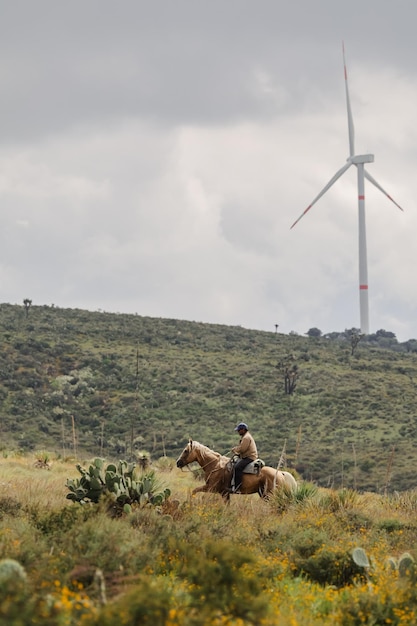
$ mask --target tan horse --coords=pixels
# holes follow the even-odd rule
[[[179,469],[196,461],[205,473],[205,485],[195,488],[192,493],[205,492],[219,493],[228,501],[230,497],[230,486],[231,474],[230,459],[191,439],[175,463]],[[268,498],[273,491],[278,488],[287,489],[290,493],[297,488],[297,482],[291,473],[264,466],[258,474],[243,473],[240,494],[250,494],[257,493],[263,498]]]

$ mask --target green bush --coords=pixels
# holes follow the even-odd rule
[[[94,511],[84,508],[81,509],[68,506],[58,510],[46,510],[32,506],[27,511],[34,526],[38,529],[45,535],[49,535],[60,534],[68,531],[75,526],[81,523],[93,515]]]
[[[8,496],[0,498],[0,520],[6,515],[14,516],[18,516],[21,510],[21,505],[18,501],[11,497]]]
[[[178,578],[185,581],[190,599],[189,604],[191,610],[188,619],[185,623],[194,626],[213,623],[215,616],[222,615],[227,618],[223,623],[233,623],[233,620],[240,619],[245,624],[260,624],[268,612],[267,598],[263,595],[265,580],[260,576],[254,552],[242,550],[241,545],[231,544],[229,540],[215,540],[209,539],[195,544],[185,541],[173,541],[171,545],[171,557],[168,556],[168,572],[171,568]]]
[[[130,583],[131,589],[121,598],[104,606],[96,620],[90,622],[92,626],[134,626],[166,626],[171,611],[174,603],[172,584],[168,579],[162,578],[155,580],[147,576],[138,576]]]
[[[365,579],[364,570],[354,562],[349,552],[329,547],[324,547],[307,558],[295,558],[294,563],[295,568],[294,572],[296,576],[303,575],[309,579],[322,585],[332,585],[339,588],[351,584],[360,579]]]
[[[301,528],[293,531],[293,535],[291,538],[291,542],[292,548],[296,556],[302,559],[307,559],[318,551],[322,546],[326,544],[328,540],[328,536],[324,529],[318,529],[313,527]]]
[[[404,523],[400,521],[397,519],[388,519],[380,521],[377,525],[377,527],[381,530],[383,530],[388,533],[392,533],[400,531],[404,526]]]
[[[107,574],[111,572],[133,575],[139,572],[154,559],[158,549],[157,539],[151,542],[137,529],[133,528],[127,519],[113,519],[106,514],[98,511],[96,515],[83,523],[78,527],[74,527],[68,532],[62,533],[60,539],[59,546],[65,555],[65,565],[67,572],[78,566],[89,566],[100,569]]]
[[[395,602],[392,598],[388,598],[382,603],[378,596],[368,595],[360,595],[359,598],[354,600],[348,596],[343,604],[343,609],[340,616],[340,626],[363,626],[364,624],[373,625],[377,625],[390,624],[391,626],[400,624],[398,616],[398,610]]]
[[[20,563],[13,559],[2,559],[0,562],[0,592],[3,597],[10,595],[18,594],[26,588],[27,580],[27,576],[25,570]]]
[[[35,528],[28,517],[21,516],[16,518],[10,518],[6,517],[0,521],[0,557],[16,559],[28,572],[39,565],[39,561],[47,548],[47,539],[41,535],[39,530]]]

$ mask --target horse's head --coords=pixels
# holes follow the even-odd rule
[[[181,468],[196,460],[197,456],[196,455],[196,446],[197,442],[193,442],[191,438],[181,454],[178,458],[176,462],[177,468]]]

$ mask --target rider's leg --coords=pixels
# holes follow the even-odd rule
[[[245,459],[241,459],[236,463],[235,468],[235,480],[234,491],[236,492],[240,488],[242,481],[243,471],[246,466],[253,460],[249,458],[243,458]]]

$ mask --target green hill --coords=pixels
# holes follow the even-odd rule
[[[374,491],[411,489],[417,485],[415,474],[417,434],[416,409],[417,355],[414,340],[399,345],[392,333],[381,333],[362,340],[356,345],[348,332],[321,337],[256,331],[237,327],[43,306],[0,305],[0,420],[2,449],[52,450],[64,456],[84,454],[127,458],[145,450],[154,458],[178,456],[189,436],[225,454],[238,440],[233,428],[238,420],[248,421],[263,460],[275,467],[285,449],[288,466],[296,468],[302,477],[324,486],[342,486]]]

